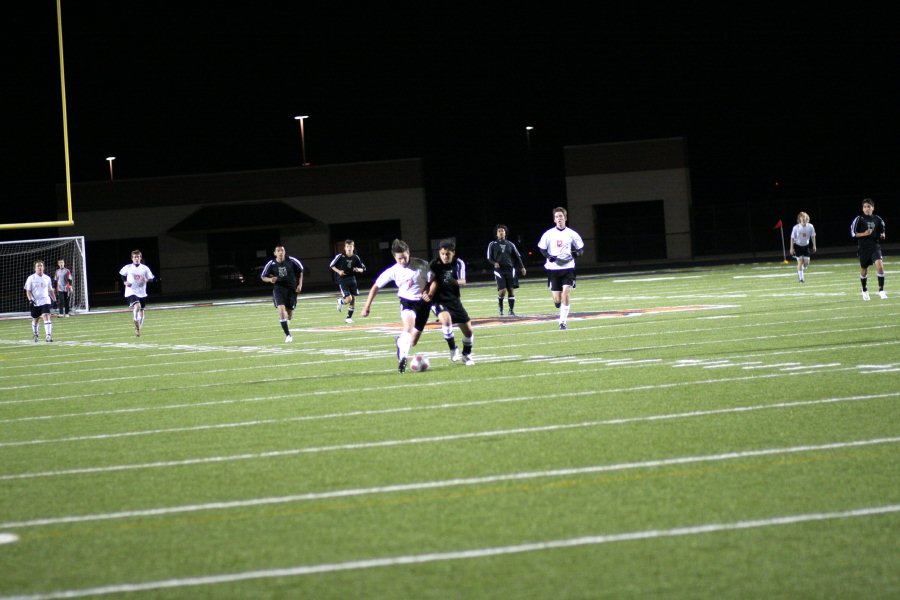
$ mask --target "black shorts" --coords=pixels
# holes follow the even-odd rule
[[[296,307],[297,301],[297,293],[295,289],[277,285],[273,289],[273,303],[276,308],[281,305],[285,305],[286,309],[293,311]]]
[[[505,289],[512,290],[519,287],[518,279],[516,275],[515,271],[508,272],[504,270],[499,270],[494,269],[494,275],[496,284],[498,290],[504,290]]]
[[[804,246],[800,245],[794,245],[794,253],[795,257],[810,257],[810,249],[809,245]]]
[[[401,311],[408,310],[415,312],[415,329],[420,332],[424,330],[426,324],[427,324],[430,312],[430,303],[422,300],[411,300],[400,298]]]
[[[359,296],[358,283],[355,277],[349,277],[347,278],[339,279],[337,281],[341,295],[344,299],[348,296]]]
[[[139,304],[141,309],[144,309],[146,305],[147,297],[141,298],[135,295],[131,295],[126,297],[126,302],[128,303],[129,307],[133,307],[135,304]]]
[[[861,268],[867,268],[872,265],[877,261],[883,259],[882,252],[879,244],[874,246],[875,247],[861,248],[858,249],[859,264]]]
[[[435,303],[432,308],[437,316],[442,312],[448,312],[453,323],[466,323],[470,322],[470,317],[459,299],[456,299]]]
[[[51,306],[52,305],[48,304],[37,306],[31,304],[30,311],[31,316],[34,320],[40,318],[43,314],[47,314],[51,313]]]
[[[576,279],[575,269],[562,269],[556,270],[548,271],[548,286],[551,292],[562,292],[564,286],[568,286],[572,288],[576,287],[575,281]]]

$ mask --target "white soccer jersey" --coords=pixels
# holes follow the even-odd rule
[[[811,238],[816,236],[815,230],[813,224],[800,225],[802,224],[795,224],[790,235],[795,245],[801,246],[805,246],[809,245]]]
[[[32,274],[27,279],[23,289],[30,291],[35,305],[37,306],[50,305],[52,302],[50,295],[50,289],[52,285],[52,280],[48,275],[44,274],[39,276],[36,274]]]
[[[546,251],[548,255],[558,258],[555,262],[546,261],[544,267],[548,270],[554,270],[571,269],[575,267],[574,253],[584,247],[584,242],[578,233],[567,227],[561,230],[554,226],[543,234],[538,244],[538,248]]]
[[[134,263],[129,263],[120,270],[119,274],[126,277],[126,286],[124,292],[126,298],[133,295],[139,298],[143,298],[147,297],[147,282],[155,278],[151,270],[144,264],[135,265]]]
[[[420,300],[423,289],[421,288],[419,271],[409,267],[396,264],[381,273],[375,281],[375,285],[379,288],[385,287],[388,283],[393,282],[398,286],[398,297],[413,301]]]

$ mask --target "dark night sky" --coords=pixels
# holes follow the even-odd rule
[[[783,192],[801,195],[849,193],[855,197],[896,189],[900,134],[897,38],[884,14],[807,14],[795,8],[741,15],[742,6],[722,5],[727,14],[688,8],[594,6],[591,14],[559,8],[528,12],[421,3],[412,11],[388,10],[384,4],[323,10],[302,7],[307,3],[258,1],[228,8],[220,2],[141,2],[61,0],[72,180],[76,182],[108,179],[106,156],[113,154],[116,179],[296,166],[301,160],[300,133],[293,115],[306,114],[307,159],[314,164],[424,157],[431,201],[509,211],[509,204],[544,213],[563,199],[562,146],[678,136],[688,139],[695,204],[742,200],[780,180]],[[35,0],[12,9],[4,35],[4,147],[0,221],[51,219],[53,186],[64,181],[55,2]],[[531,155],[526,155],[525,125],[532,125]]]

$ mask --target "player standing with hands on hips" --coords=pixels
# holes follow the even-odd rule
[[[39,260],[33,263],[34,273],[27,278],[24,288],[30,307],[30,312],[32,319],[33,342],[38,343],[39,322],[43,318],[46,342],[52,342],[51,305],[56,299],[51,278],[44,273],[44,263]]]
[[[289,326],[292,316],[297,304],[298,296],[302,289],[304,268],[301,262],[295,257],[286,255],[285,247],[279,243],[274,249],[274,259],[269,261],[264,267],[260,276],[262,281],[273,284],[273,302],[278,311],[280,324],[285,336],[285,344],[293,341]]]
[[[850,230],[851,236],[857,240],[858,246],[858,255],[860,267],[860,279],[862,290],[862,297],[863,301],[869,301],[870,297],[867,288],[867,277],[868,267],[874,264],[877,272],[879,290],[878,294],[881,299],[888,299],[884,289],[885,274],[883,264],[883,259],[880,241],[886,238],[884,220],[874,214],[874,203],[873,199],[865,198],[862,204],[862,210],[863,214],[859,215],[852,221]]]
[[[579,234],[567,226],[567,210],[562,207],[557,207],[552,210],[555,226],[544,233],[540,239],[537,247],[546,260],[544,267],[548,273],[548,286],[551,292],[555,306],[559,309],[559,329],[566,330],[567,326],[567,320],[570,310],[570,302],[571,290],[575,288],[575,257],[584,253],[584,242]]]
[[[817,252],[816,243],[816,235],[814,226],[809,222],[810,218],[808,214],[804,212],[800,212],[797,217],[797,224],[793,227],[790,238],[790,255],[795,257],[797,261],[798,278],[800,283],[804,283],[805,279],[805,271],[809,265],[811,254]]]
[[[142,264],[142,254],[140,250],[136,249],[131,252],[132,262],[122,267],[119,272],[125,286],[124,293],[125,298],[133,312],[133,319],[136,337],[140,337],[144,318],[144,312],[148,295],[147,290],[147,284],[156,277],[146,265]]]

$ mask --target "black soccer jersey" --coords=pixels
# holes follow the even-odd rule
[[[878,216],[861,214],[854,219],[851,225],[851,236],[857,240],[860,249],[873,248],[879,245],[882,237],[885,233],[885,222]],[[872,231],[872,235],[861,237],[855,235],[868,230]]]
[[[487,250],[487,259],[492,263],[499,263],[501,271],[507,271],[525,268],[520,254],[514,243],[508,240],[495,240],[489,243]]]
[[[330,264],[330,268],[337,268],[345,273],[344,277],[348,278],[356,276],[360,274],[353,271],[354,268],[362,268],[364,271],[366,268],[360,257],[356,253],[348,257],[343,252],[334,257]],[[335,272],[334,277],[340,280],[341,276]]]
[[[465,280],[466,276],[466,265],[461,259],[457,258],[448,264],[443,263],[438,257],[430,263],[430,268],[434,278],[437,282],[437,286],[433,300],[436,302],[444,302],[461,298],[459,282],[460,279]]]
[[[288,288],[292,290],[296,288],[298,284],[300,274],[304,272],[304,268],[301,262],[296,258],[292,256],[287,256],[284,262],[280,263],[276,260],[270,260],[263,269],[260,276],[262,278],[276,276],[278,279],[275,285]]]

